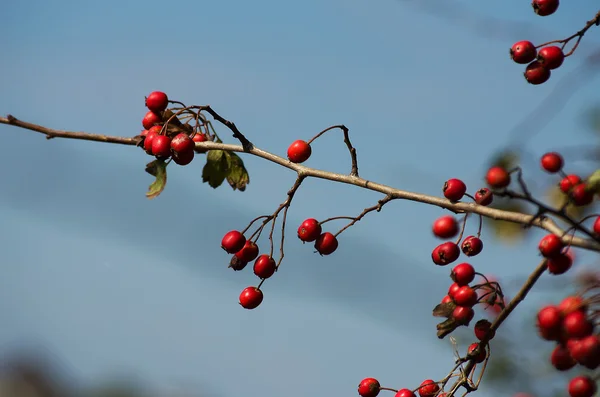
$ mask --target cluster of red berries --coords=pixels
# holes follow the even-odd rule
[[[532,42],[524,40],[515,43],[510,50],[510,54],[513,61],[519,64],[527,64],[524,74],[527,81],[531,84],[538,85],[548,81],[551,75],[551,71],[560,67],[563,63],[565,56],[561,47],[550,45],[544,46],[539,49]],[[547,16],[553,14],[558,8],[559,4],[559,0],[534,0],[532,4],[534,11],[541,16]]]
[[[309,242],[314,242],[314,247],[320,255],[331,255],[338,247],[338,241],[335,235],[329,232],[322,232],[322,226],[315,218],[309,218],[304,220],[298,228],[297,233],[298,238],[304,243]]]
[[[207,141],[207,136],[202,133],[190,133],[180,132],[173,134],[166,128],[165,123],[169,120],[165,115],[165,110],[167,109],[169,102],[168,96],[164,92],[157,91],[150,93],[146,99],[146,105],[149,110],[143,118],[142,123],[144,129],[139,135],[144,138],[143,145],[144,150],[150,155],[155,156],[160,159],[168,159],[170,156],[176,164],[183,165],[187,165],[193,160],[195,153],[195,142],[202,142]]]
[[[550,363],[559,371],[565,371],[574,367],[578,364],[592,370],[600,367],[600,335],[595,328],[599,313],[598,308],[591,308],[591,304],[579,295],[567,296],[559,305],[548,305],[539,310],[537,316],[537,325],[539,334],[543,339],[556,342],[556,346],[550,355]],[[570,397],[592,397],[597,391],[596,383],[590,376],[576,376],[569,382],[568,389]]]

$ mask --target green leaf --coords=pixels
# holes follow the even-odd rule
[[[228,175],[230,168],[229,154],[221,150],[212,150],[207,152],[207,160],[202,173],[203,182],[208,182],[211,187],[216,188],[220,186]]]
[[[146,165],[146,172],[155,177],[155,181],[150,185],[146,196],[150,199],[157,197],[164,189],[167,181],[167,177],[166,168],[167,164],[162,160],[154,160]]]
[[[229,153],[230,157],[230,167],[229,172],[227,176],[227,180],[231,187],[235,190],[245,191],[247,184],[249,184],[249,175],[247,171],[241,158],[237,154],[233,153]]]

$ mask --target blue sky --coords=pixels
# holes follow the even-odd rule
[[[373,375],[390,387],[415,387],[425,378],[442,378],[452,362],[449,341],[437,341],[430,311],[446,292],[449,270],[432,266],[429,253],[436,244],[429,227],[442,210],[413,203],[395,201],[344,233],[336,254],[322,259],[291,238],[281,271],[265,284],[265,302],[255,311],[243,311],[236,302],[240,290],[256,281],[251,272],[232,273],[219,245],[222,234],[276,208],[293,182],[294,174],[259,159],[244,157],[252,181],[244,194],[225,187],[215,190],[201,183],[202,160],[170,171],[167,189],[156,201],[143,197],[151,178],[143,170],[149,159],[140,149],[88,142],[46,139],[35,133],[0,125],[0,141],[4,148],[0,210],[2,248],[0,302],[0,351],[7,353],[24,346],[42,346],[82,382],[94,382],[126,372],[158,385],[200,385],[223,397],[260,390],[262,395],[353,394],[360,379]],[[521,68],[510,61],[507,50],[514,41],[527,38],[537,43],[571,35],[598,10],[593,0],[563,5],[555,16],[536,18],[527,2],[509,1],[498,3],[453,2],[454,8],[442,7],[436,2],[334,0],[287,3],[271,1],[176,2],[138,1],[104,2],[58,1],[13,2],[3,8],[7,17],[0,27],[4,56],[0,58],[0,112],[51,127],[129,136],[140,132],[146,94],[159,89],[188,104],[209,104],[232,121],[259,147],[282,155],[293,140],[309,138],[328,125],[343,123],[349,127],[363,177],[409,190],[438,195],[446,178],[461,177],[473,191],[480,186],[488,159],[508,142],[511,129],[552,92],[558,82],[600,46],[597,31],[591,30],[574,57],[567,60],[545,86],[526,85]],[[309,179],[299,191],[289,215],[290,233],[306,217],[354,216],[381,198],[373,193]],[[553,149],[590,142],[580,115],[597,100],[599,81],[589,74],[585,83],[540,133],[524,144],[536,156]],[[481,271],[504,277],[522,277],[538,262],[533,239],[515,247],[492,243],[491,235],[483,253],[471,261]],[[349,159],[340,135],[332,132],[316,142],[308,165],[337,172],[349,172]],[[545,176],[534,166],[527,175],[536,182]]]

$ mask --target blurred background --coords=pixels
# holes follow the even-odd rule
[[[256,216],[273,213],[294,181],[294,173],[259,159],[243,156],[251,181],[244,193],[223,186],[215,190],[201,182],[202,156],[186,167],[169,167],[167,189],[154,201],[143,196],[152,179],[143,169],[150,158],[140,149],[98,143],[44,138],[38,133],[1,125],[0,208],[0,395],[11,397],[95,396],[100,397],[282,395],[354,395],[361,379],[372,376],[392,388],[416,388],[425,378],[442,379],[454,364],[450,339],[438,340],[431,311],[447,292],[450,269],[433,266],[429,253],[439,243],[431,233],[431,223],[446,212],[434,207],[396,200],[340,235],[340,248],[330,257],[320,257],[293,236],[302,219],[356,215],[382,198],[373,192],[309,179],[297,194],[288,216],[286,257],[278,274],[264,284],[265,302],[255,311],[242,310],[237,302],[241,289],[258,282],[251,271],[233,272],[219,243],[224,232],[243,228]],[[189,105],[209,105],[237,125],[257,147],[282,155],[293,140],[310,138],[327,126],[345,123],[357,150],[361,177],[405,189],[439,196],[447,178],[463,178],[472,193],[484,185],[483,175],[491,163],[522,163],[529,188],[549,202],[556,202],[556,178],[540,171],[537,158],[548,150],[563,152],[567,171],[586,176],[598,168],[600,30],[592,27],[575,53],[541,87],[526,84],[521,66],[511,62],[507,51],[516,40],[530,40],[537,44],[572,35],[599,10],[594,0],[563,4],[557,13],[544,19],[535,15],[528,2],[309,0],[295,4],[269,0],[200,2],[34,0],[26,2],[1,2],[5,18],[0,27],[3,49],[0,59],[0,113],[53,128],[128,136],[138,135],[145,112],[144,96],[157,89]],[[557,303],[575,288],[573,277],[597,266],[596,257],[576,249],[574,269],[560,277],[545,276],[494,339],[490,371],[478,394],[483,397],[527,392],[563,396],[567,379],[581,371],[577,368],[560,375],[546,364],[553,345],[537,339],[533,319],[540,304]],[[479,271],[499,279],[510,299],[539,261],[536,242],[543,234],[500,223],[485,224],[483,253],[469,261]],[[348,174],[351,163],[340,133],[331,132],[316,141],[308,166]],[[471,331],[463,329],[455,335],[461,353],[474,340]],[[466,227],[469,234],[477,233],[475,217]],[[495,206],[525,210],[508,203],[498,200]],[[225,129],[217,127],[220,135],[234,143]],[[491,315],[480,310],[475,319]]]

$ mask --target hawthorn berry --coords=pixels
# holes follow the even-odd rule
[[[418,393],[420,397],[433,397],[439,392],[440,388],[438,384],[434,381],[431,379],[427,379],[422,382],[418,389]]]
[[[335,251],[338,247],[338,240],[333,234],[329,232],[322,233],[316,240],[314,247],[318,251],[320,255],[329,255]]]
[[[452,299],[453,298],[455,293],[460,289],[461,285],[455,282],[449,287],[448,292],[448,297],[449,295]]]
[[[208,138],[206,134],[202,133],[196,133],[193,137],[192,139],[194,143],[199,142],[204,142],[208,141]],[[205,153],[208,151],[205,149],[195,149],[196,152],[201,153]]]
[[[554,234],[548,234],[541,239],[538,246],[540,252],[544,257],[551,258],[556,256],[560,254],[564,247],[564,243],[562,241],[560,237]]]
[[[459,306],[472,307],[477,303],[478,297],[476,292],[469,286],[465,285],[460,287],[453,295],[452,297],[455,303]]]
[[[540,16],[547,16],[552,14],[558,9],[559,5],[559,0],[532,0],[532,6],[535,13]]]
[[[358,392],[361,397],[375,397],[379,394],[381,386],[378,380],[374,378],[364,378],[358,386]]]
[[[473,358],[476,363],[482,363],[486,358],[486,350],[483,348],[479,350],[479,351]],[[468,352],[469,354],[476,350],[479,347],[479,343],[472,343],[468,348]]]
[[[165,135],[156,135],[152,141],[152,154],[158,157],[163,157],[165,158],[171,156],[171,151],[170,147],[171,143],[171,139]]]
[[[564,164],[563,158],[559,153],[555,152],[550,152],[544,154],[541,158],[540,162],[542,167],[546,172],[551,173],[555,173],[559,172],[562,168]]]
[[[600,336],[594,335],[589,335],[580,339],[572,339],[566,344],[572,357],[579,363],[590,369],[596,369],[600,364]]]
[[[148,133],[149,131],[145,129],[143,130],[142,130],[138,136],[140,136],[145,137]]]
[[[600,235],[600,216],[598,216],[595,221],[593,225],[593,232],[599,235]]]
[[[459,226],[458,223],[454,217],[450,215],[446,215],[437,219],[433,224],[432,230],[434,235],[439,238],[447,239],[456,236],[459,230]]]
[[[548,46],[539,50],[537,58],[539,62],[547,68],[551,70],[556,69],[562,65],[565,58],[564,54],[561,48],[557,46]]]
[[[437,246],[432,252],[432,259],[435,264],[440,266],[444,266],[455,261],[460,256],[460,250],[457,244],[450,242],[446,242]]]
[[[464,325],[468,325],[471,320],[472,320],[474,316],[474,312],[472,308],[471,307],[461,306],[457,306],[454,310],[452,314],[453,319],[459,324]]]
[[[570,190],[577,185],[581,183],[581,179],[578,175],[572,174],[570,174],[563,178],[560,183],[559,186],[562,192],[567,193],[569,193]]]
[[[227,252],[231,254],[235,254],[243,248],[246,242],[246,239],[242,233],[236,230],[232,230],[225,234],[223,238],[221,243],[221,247]]]
[[[247,240],[241,250],[235,253],[235,256],[242,261],[247,262],[252,261],[256,259],[259,253],[259,248],[256,243],[250,240]]]
[[[248,309],[254,309],[259,306],[262,302],[264,297],[263,292],[259,289],[253,286],[249,286],[242,291],[239,297],[239,303],[243,308]]]
[[[570,353],[567,347],[560,344],[557,344],[555,348],[552,352],[550,358],[551,364],[559,371],[565,371],[570,369],[574,367],[577,363],[573,358]]]
[[[467,188],[464,182],[459,179],[453,178],[445,182],[443,189],[443,193],[446,198],[452,201],[460,201],[466,192]]]
[[[488,171],[486,175],[486,180],[489,185],[493,188],[497,188],[498,189],[506,187],[510,184],[511,180],[510,174],[502,167],[498,166],[492,166]]]
[[[537,52],[535,45],[531,42],[526,40],[517,42],[511,47],[510,52],[511,59],[515,62],[519,64],[526,64],[532,61],[536,58]]]
[[[536,319],[536,323],[540,335],[543,339],[550,340],[558,340],[560,336],[563,317],[558,307],[552,305],[548,305],[539,310]]]
[[[151,131],[149,130],[146,136],[145,135],[144,143],[143,147],[147,154],[152,155],[152,142],[156,136],[158,136],[157,132]]]
[[[491,190],[487,188],[480,188],[475,194],[475,200],[477,204],[484,206],[486,206],[492,203],[493,199],[493,194]]]
[[[586,183],[580,183],[572,188],[569,195],[573,203],[577,206],[585,206],[590,204],[594,200],[594,195],[592,191],[588,190]]]
[[[399,391],[395,394],[395,397],[416,397],[416,396],[412,390],[404,388],[404,389],[397,390]]]
[[[256,259],[253,269],[256,276],[263,279],[266,279],[270,277],[275,273],[276,269],[276,263],[274,259],[269,255],[263,254]]]
[[[549,68],[545,67],[542,63],[536,60],[527,65],[526,70],[525,68],[524,76],[528,83],[535,85],[543,84],[544,82],[548,81],[551,76],[551,72]]]
[[[314,241],[321,235],[322,231],[322,227],[316,219],[312,218],[308,218],[302,222],[302,223],[299,227],[297,232],[298,238],[304,242],[310,242]]]
[[[561,253],[548,259],[547,262],[548,272],[551,274],[558,275],[563,274],[571,268],[572,264],[572,259],[570,256],[563,253]]]
[[[233,255],[231,259],[228,268],[232,268],[235,271],[240,271],[244,269],[247,266],[248,262],[246,261],[240,260],[237,256]]]
[[[570,339],[580,339],[592,334],[594,328],[594,324],[590,321],[585,313],[581,311],[574,311],[565,316],[562,322],[562,329],[566,337]]]
[[[488,337],[489,334],[489,340],[493,339],[495,335],[495,330],[491,330],[491,325],[493,324],[489,321],[485,319],[481,319],[475,324],[474,329],[475,336],[480,340],[482,340],[487,337]]]
[[[193,159],[195,155],[194,149],[189,151],[179,152],[173,152],[172,154],[172,158],[175,163],[182,166],[189,164]]]
[[[462,263],[457,265],[452,269],[451,274],[451,278],[454,282],[460,286],[465,286],[474,280],[475,276],[475,270],[473,266],[468,263]]]
[[[144,117],[142,121],[143,127],[148,130],[154,125],[162,122],[162,117],[158,114],[151,111],[148,111]]]
[[[146,105],[151,112],[159,113],[163,111],[167,108],[168,104],[168,99],[167,95],[163,92],[157,91],[153,91],[146,99]]]
[[[452,302],[453,302],[451,297],[448,295],[447,295],[441,300],[441,304],[446,304]]]
[[[312,152],[311,146],[305,141],[301,140],[295,140],[289,147],[287,151],[287,155],[289,160],[294,163],[302,163],[307,160],[310,156]]]
[[[578,296],[568,296],[562,300],[558,306],[558,308],[561,312],[563,316],[565,316],[570,313],[574,311],[580,310],[585,312],[587,309],[587,304],[582,297]]]
[[[593,379],[588,376],[578,376],[570,380],[568,387],[569,397],[593,397],[597,391],[597,384]]]
[[[482,251],[483,247],[483,243],[481,239],[475,236],[467,236],[463,241],[461,247],[462,252],[467,256],[471,257],[478,255]]]
[[[173,138],[171,142],[171,148],[174,152],[178,152],[193,151],[194,147],[194,141],[188,135],[184,133],[180,133]]]

